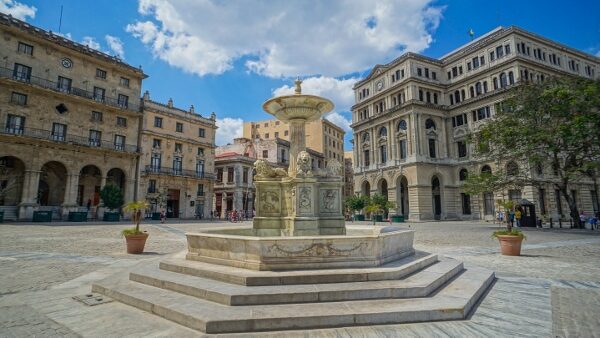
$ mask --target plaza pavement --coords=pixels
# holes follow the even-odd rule
[[[600,335],[600,231],[565,229],[523,229],[527,236],[521,257],[500,256],[498,242],[489,236],[498,225],[482,222],[432,222],[401,224],[415,230],[415,249],[460,259],[466,267],[477,265],[496,271],[497,279],[483,300],[475,309],[468,320],[460,321],[338,328],[306,331],[266,332],[253,335],[263,337],[324,337],[368,337],[373,336],[434,337],[592,337]],[[0,224],[0,337],[176,337],[199,336],[203,334],[117,302],[88,306],[71,298],[89,293],[91,283],[146,260],[159,260],[170,254],[185,250],[185,233],[200,228],[233,225],[227,222],[182,221],[169,223],[147,222],[141,226],[150,233],[144,255],[126,255],[120,230],[131,225],[127,223],[98,223]],[[239,334],[227,336],[253,336]]]

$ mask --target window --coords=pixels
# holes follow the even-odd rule
[[[404,132],[407,128],[407,124],[406,120],[401,120],[398,122],[397,131],[399,131],[404,130]]]
[[[457,67],[453,67],[452,70],[452,76],[454,77],[458,76],[458,69]]]
[[[479,57],[475,57],[472,59],[473,69],[475,69],[479,68]]]
[[[157,153],[153,154],[152,153],[151,162],[151,170],[156,172],[160,171],[161,165],[161,154]]]
[[[117,116],[116,121],[117,126],[122,127],[127,127],[127,119],[123,117],[118,117]]]
[[[263,150],[262,153],[262,157],[264,158],[268,158],[268,150]]]
[[[180,157],[174,157],[173,162],[173,174],[177,175],[181,175],[182,173],[182,158]]]
[[[475,86],[475,89],[476,95],[479,95],[483,93],[482,86],[481,82],[477,82]]]
[[[467,114],[462,114],[452,117],[452,123],[453,127],[457,127],[459,126],[466,125],[467,123]]]
[[[501,88],[505,88],[507,85],[507,78],[505,73],[501,73],[500,76],[500,86]]]
[[[175,143],[174,147],[174,151],[177,153],[181,153],[182,151],[182,144],[180,143]]]
[[[435,122],[431,119],[427,119],[425,122],[425,128],[428,129],[434,129],[435,131],[436,127]]]
[[[387,161],[387,145],[381,145],[380,148],[380,163],[386,163]]]
[[[217,173],[216,178],[217,182],[222,182],[223,180],[223,168],[217,168]]]
[[[204,196],[204,185],[202,184],[198,184],[197,187],[197,196]]]
[[[424,98],[423,96],[423,92],[420,88],[418,94],[419,95],[419,99],[420,101],[424,101],[423,98]]]
[[[471,214],[470,195],[463,193],[461,193],[462,209],[462,214],[465,215],[469,215]]]
[[[265,139],[267,139],[269,138],[269,133],[265,133],[265,137],[264,135]]]
[[[482,67],[485,63],[485,58],[484,56],[480,56],[480,64]]]
[[[488,86],[487,81],[484,81],[483,84],[483,92],[486,93],[487,93],[488,89]]]
[[[495,214],[494,201],[493,193],[491,192],[485,192],[484,195],[484,214],[487,215],[493,215]]]
[[[433,80],[437,80],[437,77],[436,72],[433,72],[431,73],[432,77]]]
[[[227,170],[227,181],[228,183],[232,183],[234,180],[234,168],[232,167],[228,167]]]
[[[431,103],[431,94],[428,90],[426,93],[426,101],[427,103]]]
[[[459,171],[459,180],[461,181],[465,181],[468,177],[468,173],[467,169],[464,169],[464,168]]]
[[[450,80],[451,78],[451,73],[449,70],[447,73],[447,79]]]
[[[196,176],[201,177],[205,176],[204,175],[204,161],[202,160],[196,160]]]
[[[275,138],[278,138],[279,136],[279,132],[275,132],[274,135]]]
[[[379,136],[382,137],[386,137],[387,135],[387,128],[383,127],[381,127],[379,131]]]
[[[505,50],[505,54],[508,55],[511,53],[510,45],[506,45],[504,46]]]
[[[66,140],[66,136],[67,126],[63,124],[57,123],[53,123],[53,125],[51,135],[52,139],[56,141],[64,141]]]
[[[369,165],[370,167],[370,154],[369,150],[364,150],[364,166],[368,167]]]
[[[472,118],[474,122],[481,120],[486,119],[491,117],[490,109],[489,106],[485,106],[473,111],[472,112]]]
[[[460,66],[458,66],[459,74],[462,75],[463,73],[463,69],[462,65]]]
[[[249,170],[248,168],[244,168],[243,171],[243,180],[242,178],[243,183],[248,183],[249,174]]]
[[[118,94],[118,100],[117,100],[119,107],[124,108],[128,108],[128,95]]]
[[[99,147],[101,144],[101,132],[96,130],[90,130],[89,133],[89,145],[93,147]]]
[[[399,142],[399,150],[400,154],[399,155],[400,159],[405,159],[407,154],[406,149],[406,141],[405,139],[401,139]]]
[[[95,122],[101,122],[103,119],[103,113],[101,112],[96,111],[92,111],[91,114],[91,120]]]
[[[429,153],[430,158],[436,158],[435,140],[436,139],[430,138],[428,139]]]
[[[281,123],[279,121],[275,121],[275,125],[279,125]]]
[[[471,71],[472,70],[472,66],[471,62],[467,62],[467,71]]]
[[[264,123],[264,127],[268,127],[268,123]]]
[[[556,189],[555,192],[555,201],[557,210],[560,216],[561,215],[562,217],[563,213],[562,204],[560,190]]]
[[[27,105],[27,95],[20,93],[16,92],[12,92],[11,97],[11,103],[12,103],[23,106]]]
[[[93,90],[93,96],[94,100],[101,102],[104,102],[105,96],[105,89],[100,87],[94,87]]]
[[[284,131],[284,136],[288,136],[289,132],[290,131],[285,130],[287,131]]]
[[[498,58],[499,58],[503,57],[504,53],[503,46],[498,46],[496,49],[496,54]]]
[[[29,55],[33,55],[33,46],[26,44],[22,42],[19,42],[18,45],[18,52]]]
[[[7,118],[6,127],[6,132],[13,134],[22,134],[24,130],[25,118],[26,117],[9,114],[8,114]]]
[[[508,80],[510,85],[513,85],[515,83],[514,76],[513,72],[511,70],[508,75],[509,80]]]
[[[21,64],[16,63],[13,72],[13,78],[16,80],[29,82],[30,81],[31,73],[32,68]]]
[[[514,176],[518,175],[519,171],[519,169],[518,165],[514,162],[513,163],[512,161],[507,164],[506,169],[507,175]]]
[[[154,120],[154,127],[161,128],[163,127],[163,119],[160,117],[155,117]]]
[[[205,136],[205,130],[204,128],[199,128],[198,131],[199,138],[200,137],[204,138]]]
[[[201,147],[197,148],[197,156],[204,156],[204,148],[199,148]]]
[[[435,93],[433,95],[433,102],[434,104],[438,104],[438,95],[439,94]]]
[[[156,180],[151,179],[150,181],[149,179],[148,189],[148,193],[155,193],[156,191]]]
[[[467,151],[466,142],[464,141],[458,141],[457,144],[458,152],[458,156],[459,158],[463,158],[467,156]]]
[[[422,69],[421,68],[417,68],[417,74],[418,76],[422,76]]]
[[[58,77],[57,88],[58,90],[64,92],[69,92],[71,91],[71,87],[72,81],[71,79],[64,77],[60,76]]]
[[[490,61],[494,61],[496,57],[495,56],[495,52],[493,51],[491,51],[489,55],[490,55]]]
[[[130,82],[130,80],[129,79],[124,77],[120,77],[120,85],[123,87],[127,87],[128,89]]]
[[[97,68],[96,71],[96,76],[97,78],[106,79],[107,75],[107,72],[104,70]]]
[[[117,150],[121,150],[121,151],[125,149],[125,136],[121,135],[115,135],[114,140],[115,149]]]
[[[183,124],[178,122],[176,124],[176,132],[182,133],[183,131]]]
[[[161,146],[161,140],[159,139],[153,139],[153,148],[160,148]]]

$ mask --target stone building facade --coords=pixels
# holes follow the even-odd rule
[[[216,116],[213,112],[209,118],[204,117],[197,113],[192,105],[187,111],[175,107],[170,99],[166,105],[150,100],[150,95],[147,91],[141,100],[143,115],[140,140],[142,152],[140,160],[140,178],[141,196],[147,200],[151,206],[149,212],[159,212],[164,209],[168,218],[201,218],[208,217],[212,209],[212,199],[215,165],[214,160],[215,152]]]
[[[439,59],[435,59],[412,53],[405,54],[387,64],[375,66],[369,75],[354,85],[356,103],[353,107],[354,181],[355,191],[364,194],[381,193],[396,204],[395,212],[413,220],[452,219],[492,219],[497,209],[496,199],[527,199],[535,203],[538,215],[545,214],[556,219],[561,214],[568,214],[568,207],[548,182],[541,189],[525,185],[522,189],[471,196],[462,193],[460,187],[469,172],[493,171],[498,169],[491,163],[480,163],[471,158],[472,150],[465,140],[468,132],[475,129],[494,115],[498,106],[510,93],[510,88],[524,81],[542,81],[550,76],[573,75],[596,79],[600,76],[600,59],[515,27],[500,27]],[[591,182],[576,184],[571,188],[577,192],[577,202],[581,209],[591,212],[598,212],[598,194]],[[551,171],[544,169],[535,173],[542,181],[555,179]],[[506,163],[520,170],[530,170],[524,163]]]
[[[99,215],[99,191],[106,183],[112,183],[123,189],[126,201],[136,198],[136,165],[138,158],[138,130],[141,117],[139,102],[142,81],[146,76],[141,69],[130,66],[118,59],[0,13],[0,119],[3,123],[0,133],[1,204],[7,218],[31,219],[34,210],[52,210],[54,218],[65,217],[69,211],[90,209],[91,218]]]
[[[306,147],[324,155],[325,162],[321,164],[317,163],[318,167],[326,167],[328,159],[335,159],[342,163],[344,155],[344,137],[345,133],[343,129],[331,122],[325,119],[321,119],[306,123]],[[279,138],[284,140],[289,141],[289,124],[275,119],[256,122],[245,122],[243,126],[243,137],[248,139],[257,140],[266,140]]]
[[[344,154],[343,164],[344,170],[344,195],[345,197],[354,195],[354,182],[353,159],[353,151],[345,151]]]

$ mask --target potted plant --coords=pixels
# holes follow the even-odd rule
[[[389,202],[385,196],[378,194],[374,194],[370,199],[365,209],[367,212],[372,214],[373,225],[374,223],[383,221],[383,213],[387,212],[389,209],[394,207],[393,203]]]
[[[527,238],[521,231],[517,229],[513,229],[512,225],[510,221],[507,216],[506,229],[494,231],[492,236],[498,239],[500,243],[501,250],[501,254],[505,255],[516,256],[520,255],[522,241]],[[505,209],[505,214],[508,216],[515,206],[514,201],[510,200],[506,201],[502,200],[497,200],[498,204]]]
[[[122,206],[124,202],[122,190],[116,186],[112,184],[107,184],[100,192],[100,196],[103,202],[104,207],[110,210],[115,210]],[[105,212],[103,217],[103,221],[119,221],[120,215],[118,211],[116,212]]]
[[[363,214],[359,214],[359,212],[363,210],[366,206],[368,202],[368,197],[366,196],[353,195],[346,198],[346,204],[347,208],[351,210],[353,213],[354,220],[360,221],[364,221],[365,218]]]
[[[139,226],[143,216],[143,210],[148,208],[149,204],[144,200],[139,201],[133,201],[126,204],[123,208],[124,211],[132,211],[132,219],[135,225],[135,228],[124,229],[121,234],[125,237],[127,246],[127,253],[134,254],[138,254],[143,253],[146,240],[147,240],[148,234],[145,232],[140,231],[140,227]]]

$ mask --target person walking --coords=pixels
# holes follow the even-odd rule
[[[517,208],[517,210],[515,212],[516,227],[521,227],[521,220],[522,214],[520,208]]]
[[[160,222],[164,224],[166,219],[166,213],[164,209],[162,209],[160,215]]]
[[[508,220],[507,218],[508,224],[509,222],[512,228],[514,225],[515,216],[515,212],[511,210],[509,211]]]

